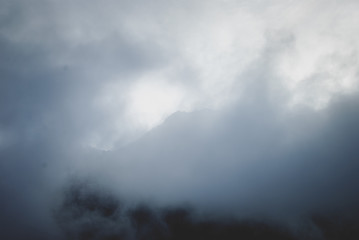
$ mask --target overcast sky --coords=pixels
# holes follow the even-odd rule
[[[47,228],[49,234],[55,234],[52,211],[61,199],[63,189],[71,179],[87,179],[131,202],[148,201],[162,206],[187,203],[199,209],[219,214],[230,213],[238,217],[268,218],[286,222],[319,212],[348,213],[358,214],[359,171],[359,92],[359,2],[354,0],[252,1],[218,0],[145,1],[139,0],[62,0],[0,0],[0,225],[4,226],[0,236],[10,234],[12,228],[36,229]]]

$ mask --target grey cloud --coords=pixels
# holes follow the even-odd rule
[[[41,134],[45,127],[50,127],[52,131],[59,131],[60,136],[68,130],[72,138],[75,131],[79,135],[83,135],[90,128],[95,128],[106,121],[107,114],[96,108],[94,101],[102,87],[114,81],[126,82],[132,80],[131,76],[147,69],[156,68],[163,59],[159,50],[149,42],[143,43],[135,43],[120,30],[112,32],[106,31],[98,38],[88,40],[86,34],[91,28],[91,23],[96,23],[97,16],[91,13],[95,11],[94,6],[84,10],[85,20],[81,16],[77,16],[74,23],[70,22],[75,13],[65,11],[67,7],[58,9],[52,4],[34,0],[33,4],[16,2],[5,4],[1,17],[4,21],[1,30],[1,86],[1,124],[7,132],[12,124],[15,134],[30,132]],[[79,39],[72,39],[67,36],[78,28],[85,33],[80,33]],[[87,32],[81,27],[84,21],[89,21]],[[121,96],[126,89],[126,85],[117,93]],[[72,11],[79,10],[82,5],[76,5]],[[117,111],[121,114],[122,105],[119,105]],[[38,138],[38,136],[30,136],[27,138]],[[67,17],[62,16],[61,12],[65,15],[71,15]],[[104,21],[98,18],[99,22]]]
[[[268,217],[283,221],[319,213],[351,215],[356,216],[357,210],[354,203],[358,201],[356,173],[358,169],[356,144],[358,136],[356,124],[358,116],[356,106],[358,101],[356,93],[350,96],[336,96],[327,110],[318,111],[304,107],[291,112],[283,112],[283,102],[287,96],[280,89],[278,78],[271,65],[280,50],[276,50],[273,54],[267,51],[258,63],[254,63],[254,67],[241,77],[251,80],[247,85],[246,94],[243,100],[225,110],[217,111],[201,111],[193,113],[175,113],[164,124],[147,134],[143,138],[129,146],[110,153],[108,165],[101,165],[95,175],[101,179],[102,171],[106,182],[125,195],[143,198],[149,197],[165,204],[188,201],[200,208],[217,209],[222,212],[236,212],[237,216]],[[277,83],[277,91],[279,95],[273,95],[276,89],[272,82]],[[260,85],[262,78],[270,86]]]
[[[160,54],[154,54],[150,48],[132,43],[115,33],[98,41],[82,43],[74,46],[72,41],[66,41],[65,37],[67,28],[55,27],[60,19],[56,19],[56,14],[61,14],[55,9],[48,9],[49,5],[42,2],[11,2],[5,1],[1,11],[0,46],[0,107],[1,193],[2,197],[1,218],[4,227],[0,235],[17,232],[15,229],[23,229],[25,237],[29,232],[51,232],[51,202],[60,181],[74,170],[74,161],[78,161],[86,151],[81,147],[81,143],[89,132],[106,130],[111,122],[103,112],[94,106],[94,100],[102,86],[112,81],[115,75],[119,81],[128,81],[127,76],[156,64]],[[120,115],[122,106],[120,104],[118,110]],[[11,235],[3,239],[14,238]]]
[[[227,114],[214,112],[182,113],[175,114],[162,125],[140,140],[124,149],[119,150],[102,159],[90,177],[91,181],[99,182],[109,187],[110,191],[121,195],[132,204],[148,199],[160,206],[177,206],[187,202],[200,212],[209,212],[215,215],[217,219],[224,215],[234,215],[240,219],[255,219],[256,221],[279,222],[291,230],[300,239],[304,236],[310,239],[336,238],[328,234],[339,231],[341,236],[354,233],[345,227],[355,226],[358,210],[356,204],[358,200],[357,178],[358,164],[356,160],[357,152],[356,145],[358,134],[356,127],[358,112],[356,107],[358,100],[357,96],[340,98],[322,117],[318,124],[318,113],[314,112],[296,115],[293,127],[294,132],[284,132],[281,124],[268,117],[276,111],[255,111],[251,108],[236,106],[236,115],[231,110]],[[286,142],[293,137],[289,134],[296,134],[295,144]],[[340,233],[340,221],[345,222],[344,230]],[[301,127],[302,135],[297,136],[296,127]],[[336,220],[330,216],[338,216],[340,220]],[[128,225],[120,224],[123,228]],[[103,159],[109,161],[104,164]],[[82,231],[80,227],[75,231]]]
[[[173,116],[163,125],[129,147],[114,154],[113,159],[115,163],[103,166],[105,181],[101,176],[101,170],[95,174],[96,178],[130,198],[144,199],[151,198],[162,204],[179,204],[185,201],[193,204],[196,208],[221,214],[234,214],[240,218],[270,219],[281,222],[288,227],[299,228],[299,232],[306,231],[297,225],[311,224],[311,216],[318,214],[356,218],[358,213],[357,203],[358,199],[357,174],[358,169],[356,144],[358,136],[356,124],[358,116],[357,107],[357,96],[339,100],[318,122],[319,113],[309,112],[303,115],[296,115],[289,129],[283,132],[283,119],[275,121],[276,114],[274,110],[257,109],[253,106],[242,108],[236,105],[236,113],[220,114],[221,118],[211,125],[216,113],[205,112],[189,114],[179,113]],[[205,127],[206,122],[210,128]]]
[[[108,95],[103,90],[116,84],[117,96],[125,95],[132,83],[140,77],[175,65],[175,70],[168,75],[194,92],[201,94],[201,64],[190,59],[198,50],[183,48],[190,26],[186,23],[209,20],[218,3],[213,1],[206,8],[200,3],[176,2],[109,1],[108,5],[98,1],[67,1],[60,3],[40,1],[0,1],[2,7],[0,12],[0,191],[2,198],[0,209],[0,225],[5,226],[0,235],[3,239],[25,239],[31,232],[36,239],[62,238],[59,226],[77,236],[87,218],[72,219],[68,226],[66,220],[53,218],[55,209],[71,215],[75,208],[86,208],[81,201],[64,206],[69,193],[63,188],[72,177],[89,179],[125,201],[135,204],[142,201],[163,207],[187,202],[199,211],[220,215],[232,214],[236,217],[285,222],[288,227],[304,222],[314,229],[326,221],[313,223],[312,214],[330,214],[358,216],[358,182],[357,143],[359,139],[358,120],[358,94],[353,90],[351,94],[333,93],[326,109],[314,110],[305,105],[288,110],[287,105],[292,95],[284,88],[286,76],[281,73],[279,67],[284,59],[296,58],[296,51],[304,46],[308,36],[302,26],[291,29],[273,24],[256,30],[264,43],[254,50],[257,55],[249,60],[244,70],[234,71],[235,83],[224,93],[237,97],[236,101],[218,110],[200,110],[189,113],[179,112],[173,114],[162,124],[130,144],[123,146],[115,127],[124,125],[125,139],[127,132],[123,117],[127,102],[120,98],[113,108],[97,103],[98,99]],[[327,62],[341,69],[343,74],[322,74],[326,68],[313,71],[307,79],[314,79],[318,74],[321,81],[333,76],[340,78],[356,72],[353,78],[357,78],[355,47],[343,53],[336,49]],[[115,148],[110,151],[93,150],[84,143],[88,138],[99,135],[101,139],[113,138]],[[273,22],[266,9],[246,3],[235,7],[243,7],[255,16],[259,13]],[[96,211],[83,214],[101,216],[95,219],[107,229],[119,224],[117,220],[104,218]],[[154,225],[164,220],[157,215],[162,211],[153,210]],[[100,191],[98,205],[91,208],[101,207],[101,196],[108,196]],[[312,85],[306,80],[302,89],[310,89]],[[184,17],[190,19],[178,27]],[[344,23],[353,22],[349,15]],[[211,60],[218,55],[205,55]],[[197,229],[192,221],[186,223]],[[147,236],[142,228],[139,234]]]

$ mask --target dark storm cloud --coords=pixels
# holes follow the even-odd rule
[[[0,218],[0,238],[7,239],[87,239],[121,239],[149,239],[157,237],[164,239],[192,238],[196,236],[218,237],[232,232],[234,237],[246,235],[289,237],[287,230],[278,229],[276,224],[281,223],[293,233],[307,234],[314,232],[312,238],[323,236],[327,239],[341,225],[326,216],[356,218],[358,214],[358,155],[359,127],[358,96],[354,89],[349,95],[339,83],[341,79],[350,80],[347,88],[355,88],[358,75],[355,45],[351,26],[356,20],[347,8],[340,8],[335,18],[341,24],[332,27],[339,41],[325,30],[336,6],[330,5],[314,19],[311,14],[322,2],[304,3],[292,8],[275,0],[272,4],[283,13],[280,25],[270,10],[247,3],[242,5],[213,2],[204,5],[184,1],[180,3],[156,1],[151,3],[119,1],[67,1],[59,3],[33,0],[29,1],[0,1],[0,191],[1,195]],[[125,97],[134,82],[157,71],[174,82],[179,82],[193,95],[197,94],[206,100],[188,100],[187,105],[193,105],[189,113],[178,112],[170,116],[164,123],[130,144],[124,146],[128,132],[139,131],[125,121],[125,110],[128,103]],[[322,97],[331,96],[323,109],[314,110],[309,104],[289,109],[287,104],[297,95],[316,104]],[[215,110],[197,110],[214,104],[215,98],[229,95],[237,97],[232,102]],[[93,137],[101,143],[107,141],[114,148],[107,152],[90,148]],[[86,185],[68,183],[72,177],[89,179],[99,185],[89,190]],[[351,233],[350,226],[357,227],[357,221],[346,221],[339,235]],[[241,8],[240,18],[226,18],[229,9]],[[299,87],[289,91],[285,82],[302,80]],[[194,211],[175,207],[184,203],[194,207]],[[208,212],[213,218],[195,219]],[[235,218],[227,222],[221,219],[222,215]],[[315,35],[318,29],[324,29],[322,34]],[[256,19],[258,11],[264,19]],[[234,23],[242,24],[239,31]],[[253,224],[241,221],[248,218]]]
[[[240,220],[228,216],[216,217],[206,214],[200,214],[187,205],[160,207],[146,203],[133,203],[125,201],[116,195],[110,193],[104,188],[90,181],[76,180],[67,185],[55,211],[54,216],[66,239],[203,239],[287,239],[343,239],[356,239],[359,233],[357,228],[358,222],[356,218],[338,215],[316,214],[307,217],[311,224],[303,225],[296,229],[290,229],[270,220],[265,221],[252,219]]]
[[[144,203],[138,204],[131,204],[122,202],[116,197],[103,190],[98,189],[87,182],[73,182],[65,189],[65,193],[62,201],[55,213],[55,217],[68,239],[197,239],[201,238],[210,239],[237,239],[241,238],[250,239],[261,239],[265,238],[276,239],[295,239],[288,232],[273,224],[258,222],[241,222],[231,219],[199,219],[189,207],[184,206],[173,208],[175,207],[157,208]]]

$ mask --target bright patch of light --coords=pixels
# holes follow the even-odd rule
[[[171,114],[181,109],[181,105],[184,95],[184,91],[179,86],[171,85],[170,83],[163,80],[143,79],[143,80],[134,85],[129,95],[129,104],[127,110],[127,115],[132,121],[135,126],[149,130],[161,123]]]

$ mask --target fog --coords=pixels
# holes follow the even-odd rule
[[[88,1],[0,0],[0,238],[5,239],[202,239],[239,239],[354,239],[358,234],[359,168],[357,143],[359,139],[358,50],[358,3],[354,1],[303,1],[299,3],[279,0],[263,1],[111,1]]]

